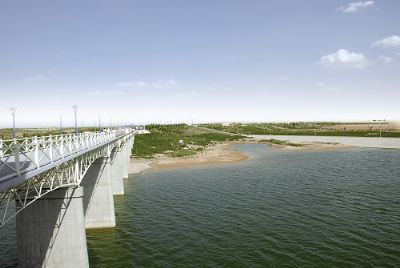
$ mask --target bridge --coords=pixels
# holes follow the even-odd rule
[[[128,167],[135,134],[141,131],[125,128],[124,129],[55,136],[35,137],[20,139],[0,140],[0,230],[11,218],[16,217],[17,248],[18,263],[19,267],[89,267],[85,229],[98,228],[111,228],[116,226],[113,195],[124,195],[123,178],[128,178]]]

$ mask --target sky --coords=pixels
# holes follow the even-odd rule
[[[258,121],[331,121],[400,120],[400,0],[357,1],[337,0],[203,0],[199,1],[189,0],[95,0],[82,1],[38,0],[0,0],[0,127],[12,126],[10,107],[17,107],[16,117],[17,127],[57,126],[61,115],[64,126],[73,125],[73,104],[79,105],[78,124],[96,125],[99,117],[102,125],[121,123],[150,123]]]

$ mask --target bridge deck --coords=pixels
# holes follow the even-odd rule
[[[76,135],[36,137],[17,140],[5,141],[0,140],[0,227],[4,225],[9,219],[31,204],[45,195],[57,189],[67,187],[75,187],[79,186],[88,169],[97,158],[104,156],[111,156],[111,151],[115,148],[119,148],[129,141],[135,133],[130,129],[124,129],[122,130],[99,133],[84,133]],[[11,208],[15,199],[15,209]]]
[[[0,141],[0,192],[5,191],[12,187],[22,183],[31,178],[39,174],[47,171],[63,163],[113,142],[128,132],[126,131],[114,131],[107,133],[84,133],[77,136],[73,135],[37,137],[4,141]]]

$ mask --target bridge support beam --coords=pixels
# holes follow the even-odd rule
[[[86,229],[97,228],[111,228],[116,226],[112,185],[111,162],[109,157],[103,157],[98,159],[90,166],[81,183],[84,190],[83,204],[85,219],[85,225]]]
[[[112,152],[111,170],[112,182],[112,186],[113,194],[116,195],[123,195],[124,193],[123,178],[123,174],[121,156],[121,152],[119,151],[116,151]]]
[[[17,216],[16,222],[17,236],[18,260],[19,267],[89,267],[86,239],[82,197],[83,195],[83,189],[79,187],[77,188],[62,188],[48,194],[39,199],[23,210]]]

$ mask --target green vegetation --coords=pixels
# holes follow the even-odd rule
[[[145,128],[150,131],[150,134],[138,135],[135,136],[135,145],[132,150],[133,155],[138,158],[152,158],[156,154],[167,154],[176,157],[184,157],[191,156],[204,149],[204,147],[218,141],[233,141],[243,139],[243,136],[229,134],[217,133],[211,130],[201,129],[183,124],[178,124],[174,125],[149,125]]]
[[[272,144],[288,146],[297,147],[303,147],[304,145],[305,144],[293,143],[286,141],[279,140],[273,139],[267,139],[265,140],[261,140],[258,142],[263,143],[268,143]]]
[[[17,138],[21,138],[39,136],[60,135],[60,129],[56,128],[31,128],[27,129],[17,129]],[[0,129],[0,139],[8,140],[13,138],[13,130],[10,128],[6,128],[4,129]],[[98,128],[90,127],[86,127],[84,128],[78,128],[78,132],[83,132],[90,131],[90,132],[99,130]],[[74,128],[64,128],[63,130],[63,134],[70,134],[75,132]]]
[[[237,134],[248,135],[304,135],[327,136],[345,136],[368,137],[378,137],[382,134],[382,137],[400,137],[400,129],[388,122],[385,122],[381,124],[375,122],[369,123],[350,123],[328,122],[294,122],[292,123],[251,123],[247,124],[239,123],[231,124],[227,126],[223,126],[222,124],[206,124],[200,125],[203,127]]]

